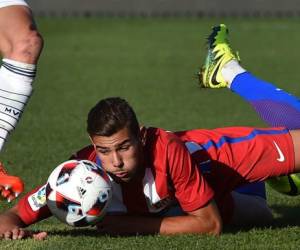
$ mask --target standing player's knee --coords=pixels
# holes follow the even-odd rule
[[[31,29],[30,30],[30,31],[23,35],[18,37],[18,39],[14,40],[12,43],[10,56],[8,56],[8,58],[19,61],[26,62],[24,63],[36,64],[43,47],[43,39],[42,37],[37,30]]]

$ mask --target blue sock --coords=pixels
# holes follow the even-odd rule
[[[239,95],[251,104],[252,106],[264,121],[270,126],[283,126],[289,129],[295,129],[300,128],[300,100],[294,96],[284,91],[269,83],[259,79],[255,77],[249,72],[244,72],[246,73],[239,74],[233,81],[231,85],[231,90]]]

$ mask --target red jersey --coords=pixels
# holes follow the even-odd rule
[[[194,130],[171,133],[157,128],[146,128],[146,140],[144,148],[145,162],[142,175],[128,183],[113,183],[113,199],[108,211],[112,213],[119,212],[143,215],[161,212],[177,201],[184,212],[194,211],[204,206],[214,198],[217,202],[223,220],[228,221],[233,205],[230,194],[233,189],[247,183],[264,180],[269,177],[292,173],[294,166],[294,157],[293,146],[289,132],[285,128],[258,129],[239,127],[210,130]],[[33,190],[20,200],[17,206],[19,216],[27,225],[51,216],[50,212],[46,206],[44,185],[40,188]],[[88,146],[74,154],[72,159],[85,159],[93,161],[101,165],[92,146]]]

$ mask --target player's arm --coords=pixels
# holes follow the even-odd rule
[[[137,216],[123,215],[113,216],[107,215],[102,222],[97,225],[98,231],[103,234],[116,235],[129,235],[142,234],[140,235],[155,234],[169,235],[180,234],[185,234],[189,233],[194,234],[204,234],[219,235],[222,230],[222,221],[215,203],[211,200],[205,207],[201,208],[182,216],[167,217],[145,216]]]
[[[26,226],[19,216],[18,217],[17,208],[16,206],[8,210],[0,215],[0,222],[1,220],[0,227],[0,238],[6,238],[4,239],[11,238],[15,239],[19,238],[19,233],[18,233],[17,237],[15,232],[13,236],[13,231],[16,231],[16,229],[22,228]],[[21,235],[20,238],[22,238]]]
[[[23,228],[27,226],[22,220],[20,216],[18,215],[18,211],[17,206],[14,207],[5,212],[0,215],[0,239],[12,239],[14,240],[26,238],[30,237],[38,240],[42,240],[46,238],[48,233],[44,232],[37,232],[27,231],[23,229]]]
[[[151,234],[160,234],[164,235],[183,234],[191,233],[192,234],[204,234],[219,235],[222,230],[222,221],[215,203],[211,200],[205,207],[201,208],[182,216],[167,217],[145,216],[137,216],[123,215],[113,216],[107,215],[102,222],[97,225],[98,231],[103,234],[116,235],[131,235],[140,234],[144,235]]]
[[[222,220],[219,213],[218,209],[214,201],[210,201],[206,206],[189,213],[183,216],[167,217],[163,217],[160,227],[160,234],[174,234],[183,233],[204,234],[219,235],[222,231]]]
[[[0,222],[1,220],[0,227],[0,231],[1,233],[6,230],[12,229],[16,227],[26,227],[26,225],[21,219],[18,214],[18,211],[16,206],[14,206],[14,207],[8,210],[1,214],[0,215]]]
[[[222,220],[217,207],[213,199],[214,195],[214,192],[209,185],[201,172],[199,162],[194,159],[188,151],[185,145],[180,141],[173,139],[168,144],[167,150],[168,174],[175,191],[175,195],[181,207],[187,215],[186,216],[165,218],[162,222],[161,231],[164,232],[181,231],[183,233],[202,233],[218,235],[222,230]],[[195,150],[193,154],[197,154],[197,150]]]

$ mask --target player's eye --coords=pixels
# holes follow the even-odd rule
[[[107,155],[108,155],[110,151],[111,150],[105,149],[99,149],[97,150],[100,154]]]
[[[119,151],[127,151],[130,147],[132,145],[128,144],[124,144],[126,145],[121,145],[123,146],[119,147]]]

